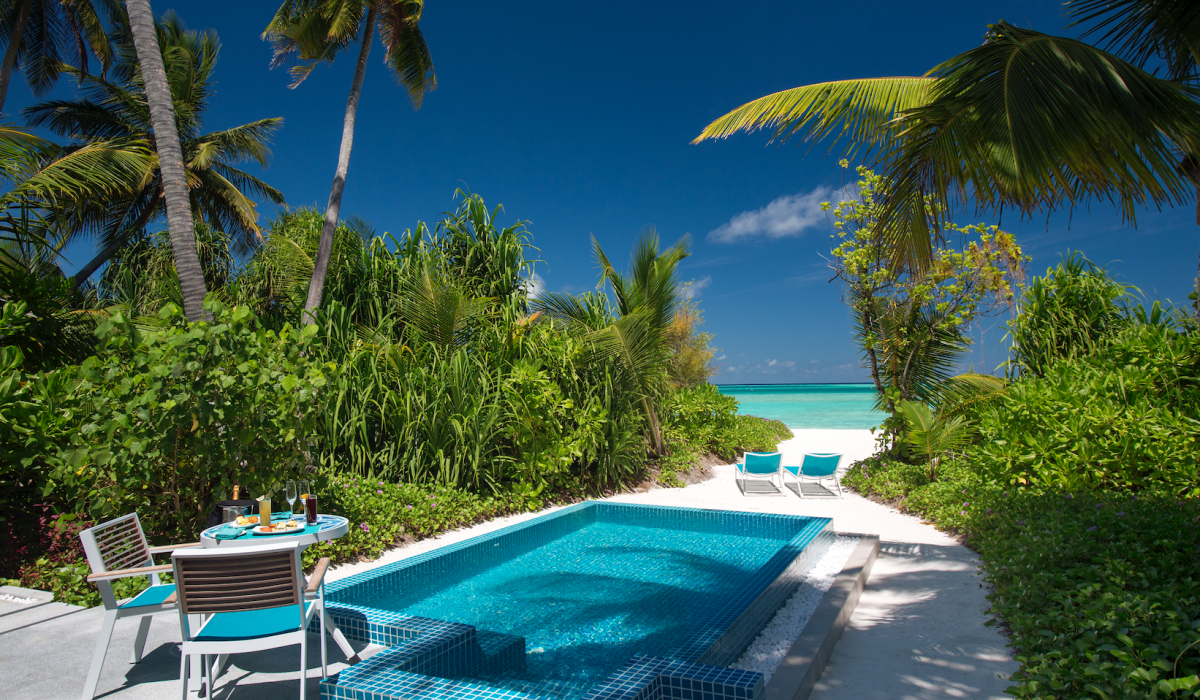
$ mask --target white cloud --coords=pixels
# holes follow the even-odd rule
[[[531,299],[535,299],[540,296],[546,291],[544,281],[537,273],[532,273],[531,277],[526,280],[524,284],[527,291],[527,296]]]
[[[780,363],[780,366],[788,368],[791,368],[795,366],[795,362],[793,361],[786,361]]]
[[[775,366],[778,362],[778,360],[774,359],[772,359],[767,362],[767,367],[771,367]]]
[[[809,192],[779,197],[760,209],[743,212],[735,216],[728,222],[709,233],[706,239],[716,242],[732,243],[761,236],[771,239],[802,235],[805,230],[818,226],[826,219],[820,207],[821,202],[833,199],[834,192],[831,188],[821,185]]]
[[[683,286],[682,291],[682,296],[686,299],[693,299],[704,289],[710,285],[712,281],[712,276],[710,275],[701,279],[690,281]]]
[[[726,356],[727,355],[723,354],[722,355],[716,358],[715,359],[719,361],[720,360],[726,359]]]

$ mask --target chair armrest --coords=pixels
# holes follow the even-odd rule
[[[179,549],[202,546],[200,542],[193,542],[192,543],[188,543],[149,547],[150,554],[157,554],[169,552]]]
[[[177,601],[177,591],[171,593],[168,597],[163,600],[162,605],[166,605],[175,604]]]
[[[90,582],[115,579],[138,575],[145,575],[155,573],[170,571],[174,568],[172,565],[155,565],[157,566],[140,567],[124,569],[101,573],[94,573],[88,576],[87,580]]]
[[[316,565],[313,574],[309,577],[305,593],[308,594],[315,593],[323,582],[323,578],[330,563],[329,558],[321,558]]]

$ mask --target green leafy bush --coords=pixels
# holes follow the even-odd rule
[[[938,482],[929,482],[923,466],[876,457],[853,464],[844,482],[861,493],[878,496],[961,534],[981,553],[994,613],[1012,632],[1011,642],[1021,666],[1009,694],[1026,698],[1108,698],[1195,697],[1200,669],[1200,503],[1196,499],[1107,491],[1042,491],[987,483],[969,468],[947,466]]]
[[[149,535],[165,540],[194,536],[216,501],[227,498],[235,482],[254,493],[264,493],[305,466],[305,442],[320,412],[321,390],[336,367],[314,362],[310,344],[317,329],[269,331],[261,327],[245,307],[229,309],[211,300],[205,304],[215,321],[188,325],[177,306],[168,305],[160,315],[163,327],[141,331],[118,313],[100,327],[101,349],[78,368],[65,368],[27,378],[20,387],[24,400],[20,410],[36,429],[6,425],[0,440],[9,454],[19,457],[15,481],[21,488],[36,487],[36,497],[55,503],[63,513],[84,513],[97,521],[137,510]],[[10,375],[8,390],[20,379]]]
[[[733,459],[745,451],[762,452],[775,450],[779,442],[793,437],[791,431],[780,421],[737,414],[737,400],[720,393],[718,388],[710,384],[703,384],[696,387],[678,390],[667,399],[664,415],[664,426],[669,442],[682,444],[697,450],[711,453],[723,459]]]
[[[344,537],[309,547],[304,554],[305,566],[311,566],[321,557],[330,557],[335,563],[374,558],[404,540],[419,540],[499,516],[530,509],[531,504],[521,500],[519,495],[483,496],[465,490],[444,485],[394,483],[373,478],[338,475],[324,482],[318,495],[321,511],[345,516],[350,522],[350,532]],[[540,507],[540,500],[533,508]]]
[[[1008,392],[980,415],[981,442],[966,451],[966,459],[973,469],[1000,483],[1024,484],[1073,490],[1092,489],[1164,490],[1178,496],[1200,495],[1200,336],[1142,323],[1115,334],[1103,351],[1076,361],[1060,360],[1047,366],[1042,377],[1031,377],[1012,385]]]

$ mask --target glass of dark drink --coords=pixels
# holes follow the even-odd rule
[[[308,493],[305,502],[305,519],[308,524],[314,524],[318,521],[317,502],[316,494]]]

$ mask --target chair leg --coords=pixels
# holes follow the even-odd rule
[[[306,630],[301,636],[300,651],[300,700],[305,700],[306,695],[307,677],[307,639],[308,635]]]
[[[189,668],[189,655],[181,653],[180,679],[181,685],[181,700],[188,700]]]
[[[117,616],[117,612],[113,610],[105,613],[93,656],[92,662],[80,700],[90,700],[94,698],[97,684],[103,665]]]
[[[206,697],[212,700],[215,694],[215,687],[213,681],[213,655],[203,655],[202,660],[205,669],[206,685]]]
[[[335,642],[346,657],[348,665],[354,665],[360,662],[361,660],[341,631],[334,622],[330,616],[328,611],[323,605],[320,614],[322,615],[324,623],[329,630]]]
[[[151,615],[141,617],[134,643],[131,664],[139,663],[142,659],[144,647],[152,619]]]
[[[321,666],[321,679],[328,677],[327,668],[327,646],[325,617],[324,613],[323,590],[321,591],[321,602],[320,629],[320,644]]]

